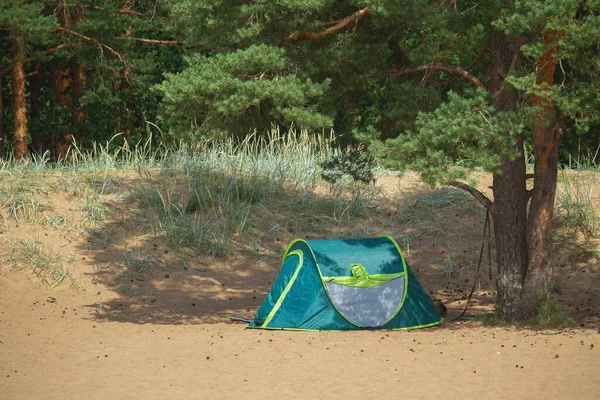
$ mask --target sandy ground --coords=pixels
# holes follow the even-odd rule
[[[264,295],[268,281],[256,282],[261,292],[253,296],[241,287],[246,281],[226,278],[227,272],[207,280],[181,273],[158,278],[137,290],[135,295],[122,295],[106,290],[46,289],[31,274],[20,272],[0,277],[0,399],[133,399],[326,398],[393,398],[430,399],[434,398],[529,399],[595,399],[600,388],[600,333],[596,325],[561,332],[482,327],[475,322],[447,323],[435,328],[400,332],[365,331],[359,332],[288,332],[245,329],[245,324],[228,322],[227,315],[251,315]],[[460,308],[450,309],[449,320],[458,314]],[[273,273],[265,272],[262,280],[272,279]]]
[[[199,257],[180,260],[162,241],[148,237],[135,238],[124,223],[106,224],[94,244],[74,232],[56,231],[35,224],[0,227],[0,399],[283,399],[287,398],[482,399],[597,399],[600,388],[600,266],[597,243],[558,247],[553,267],[557,301],[576,320],[576,329],[536,331],[511,327],[485,327],[476,321],[451,322],[462,310],[474,277],[473,253],[480,245],[483,214],[465,206],[435,216],[441,221],[450,221],[434,235],[418,234],[420,227],[403,227],[416,232],[406,257],[426,291],[447,304],[450,313],[442,326],[412,331],[308,332],[269,331],[245,329],[245,324],[229,321],[229,315],[250,318],[262,302],[278,272],[280,258],[286,239],[274,245],[278,250],[252,257],[241,249],[218,261]],[[69,267],[76,275],[77,286],[70,288],[67,282],[51,290],[30,271],[7,268],[9,238],[34,237],[49,251],[70,259]],[[491,311],[494,299],[493,281],[482,279],[468,315]],[[136,274],[103,267],[112,262],[134,256],[145,261],[145,270]],[[373,235],[390,231],[402,221],[392,209],[379,220],[373,220]],[[55,212],[76,213],[66,200],[55,205]],[[127,207],[114,202],[113,214],[122,215]]]
[[[472,323],[458,324],[447,323],[437,328],[404,332],[363,331],[359,332],[294,332],[249,330],[240,324],[217,321],[210,323],[153,322],[98,318],[98,301],[107,299],[101,295],[94,296],[46,290],[23,290],[32,286],[26,277],[4,277],[0,297],[0,399],[130,399],[345,398],[391,398],[431,399],[435,398],[522,399],[596,399],[600,384],[600,333],[595,329],[579,329],[560,332],[478,327]],[[147,307],[149,312],[159,313],[173,305],[161,304],[170,300],[157,295],[156,301]]]

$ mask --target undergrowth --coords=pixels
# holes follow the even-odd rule
[[[558,176],[559,185],[557,191],[556,201],[557,215],[562,228],[579,230],[587,236],[597,238],[600,234],[600,209],[592,200],[594,190],[600,181],[600,177],[598,173],[600,170],[597,161],[598,150],[594,155],[586,158],[573,161],[565,168],[561,169]]]
[[[29,269],[40,278],[42,282],[52,288],[56,287],[66,280],[69,280],[72,286],[77,285],[74,275],[69,272],[63,260],[59,255],[51,254],[43,249],[39,241],[30,239],[9,239],[12,249],[8,262],[8,267],[18,269]]]
[[[476,318],[485,325],[490,326],[516,325],[523,328],[544,329],[561,329],[573,327],[576,323],[571,316],[563,310],[554,300],[551,293],[547,293],[545,297],[536,303],[531,317],[523,321],[517,322],[519,323],[506,321],[497,309],[492,313],[485,314]]]
[[[332,136],[322,135],[312,136],[305,132],[283,135],[274,130],[264,136],[252,135],[241,141],[230,139],[218,141],[209,140],[195,143],[171,143],[155,144],[151,138],[132,147],[118,135],[105,144],[94,143],[90,150],[83,150],[75,143],[67,159],[54,161],[46,154],[21,161],[8,160],[0,163],[0,224],[7,226],[12,222],[37,224],[64,234],[80,235],[88,241],[90,248],[104,248],[113,241],[115,227],[165,239],[171,248],[186,256],[190,248],[194,253],[221,257],[230,253],[233,248],[248,248],[257,256],[307,231],[323,232],[323,236],[345,236],[369,230],[356,231],[357,219],[370,219],[380,194],[373,183],[356,182],[351,175],[342,176],[336,183],[324,183],[321,177],[321,164],[336,151]],[[69,199],[68,211],[65,206],[53,209],[52,196],[62,191]],[[118,215],[111,209],[116,203],[127,210]],[[14,241],[12,245],[16,252],[22,251],[22,245]],[[55,278],[46,278],[54,286]]]

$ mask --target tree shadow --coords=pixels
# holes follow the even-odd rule
[[[114,299],[86,306],[94,310],[92,314],[94,320],[125,322],[141,324],[169,324],[174,325],[185,324],[230,322],[229,316],[251,319],[264,298],[277,274],[275,269],[252,271],[244,261],[226,267],[198,266],[171,266],[164,268],[153,268],[142,273],[119,275],[115,277],[115,271],[107,270],[94,273],[94,280],[115,293]],[[135,250],[148,250],[143,247]]]
[[[135,201],[126,199],[119,202],[109,202],[106,220],[91,231],[89,241],[80,245],[79,253],[84,253],[99,267],[87,274],[101,291],[110,292],[109,300],[88,304],[93,320],[140,324],[160,324],[167,325],[233,323],[228,317],[251,319],[264,300],[278,274],[286,245],[296,236],[307,239],[340,238],[340,224],[323,225],[317,230],[300,226],[297,231],[286,235],[250,229],[246,235],[270,241],[258,249],[252,246],[252,239],[232,238],[230,251],[222,255],[207,254],[207,250],[172,249],[160,235],[153,235],[145,224],[148,210],[139,207]],[[408,235],[415,233],[410,250],[404,252],[405,258],[429,296],[444,301],[449,310],[442,328],[456,329],[469,325],[466,321],[452,322],[463,310],[475,276],[475,263],[480,245],[485,212],[478,213],[474,202],[468,199],[460,204],[450,204],[436,211],[436,221],[444,220],[455,222],[438,226],[433,234],[421,234],[423,226],[405,225],[390,204],[381,204],[377,213],[363,219],[350,219],[342,228],[349,232],[359,223],[367,225],[372,237],[402,229],[402,233]],[[581,326],[597,325],[600,315],[600,266],[584,271],[573,267],[587,261],[557,263],[555,279],[560,290],[554,295]],[[487,274],[482,266],[480,281],[466,316],[472,318],[492,312],[495,300],[495,284],[483,276]],[[144,177],[123,178],[120,184],[128,192]],[[312,197],[320,204],[327,200],[325,194],[311,193]],[[304,192],[287,189],[289,198],[304,196]],[[588,251],[590,256],[598,249],[590,241]],[[281,210],[273,218],[276,223],[280,217]],[[455,262],[450,271],[448,260]],[[256,218],[265,217],[257,211]]]

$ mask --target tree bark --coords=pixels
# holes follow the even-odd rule
[[[528,216],[527,242],[528,246],[528,262],[521,302],[522,302],[521,312],[523,317],[531,313],[537,301],[543,298],[548,292],[552,271],[549,259],[552,249],[551,224],[557,185],[557,178],[558,146],[560,138],[560,131],[555,119],[553,103],[548,92],[553,84],[557,61],[554,57],[556,49],[557,33],[552,30],[544,34],[544,40],[547,50],[536,64],[537,82],[542,86],[541,93],[534,94],[532,100],[533,105],[540,108],[539,114],[534,118],[533,136],[532,140],[535,159],[534,176],[534,184]]]
[[[72,77],[69,68],[60,64],[52,66],[51,75],[52,86],[56,96],[55,104],[58,106],[62,106],[71,109],[71,105],[70,92],[72,84]],[[60,123],[60,132],[54,134],[52,141],[54,154],[54,157],[58,159],[63,159],[68,154],[69,148],[69,144],[72,140],[72,136],[65,124],[65,120]]]
[[[523,144],[523,137],[519,134],[515,139],[512,150],[516,152],[517,157],[513,159],[508,159],[503,162],[499,172],[493,174],[494,209],[494,225],[497,259],[497,271],[498,307],[503,316],[508,320],[518,319],[521,314],[521,295],[523,287],[523,281],[527,267],[527,202],[528,196],[526,184],[526,167]],[[516,102],[516,94],[504,88],[504,81],[516,63],[520,51],[517,41],[509,39],[503,33],[497,32],[490,43],[490,66],[489,70],[490,78],[489,91],[496,99],[495,107],[500,111],[510,110]]]
[[[29,81],[30,109],[30,116],[32,122],[40,118],[42,110],[42,97],[43,77],[40,64],[39,63],[34,66],[34,73],[30,76]],[[46,129],[40,129],[40,124],[36,124],[30,123],[30,134],[31,138],[30,151],[42,155],[45,151],[50,149],[50,145],[46,133]]]
[[[554,58],[557,36],[554,32],[547,32],[544,38],[547,50],[536,64],[537,82],[543,88],[533,96],[533,105],[541,109],[534,119],[533,138],[533,147],[535,158],[533,190],[528,191],[526,185],[527,178],[522,137],[517,137],[514,150],[518,152],[518,158],[505,160],[499,173],[494,174],[494,225],[496,241],[498,275],[497,280],[499,310],[507,320],[523,320],[532,315],[536,302],[544,297],[548,290],[552,272],[549,261],[552,245],[551,226],[557,182],[557,152],[560,136],[549,91],[552,86],[557,62]],[[498,33],[490,45],[491,56],[490,71],[490,92],[495,97],[497,110],[508,110],[517,99],[504,87],[503,81],[517,62],[519,54],[518,43],[512,43],[502,34]]]
[[[25,92],[26,84],[24,68],[24,39],[18,31],[13,40],[13,59],[12,82],[13,124],[13,153],[15,159],[21,159],[26,156],[28,148],[27,145],[27,124],[26,101],[26,96]]]
[[[298,43],[302,43],[320,39],[338,32],[354,23],[356,23],[368,13],[367,8],[364,8],[357,11],[351,15],[339,21],[335,21],[334,25],[322,31],[314,33],[309,31],[298,31],[291,33],[283,38],[280,43],[280,45],[287,46]]]
[[[74,114],[76,122],[81,123],[86,119],[86,115],[83,109],[85,104],[80,99],[87,82],[87,78],[85,70],[85,66],[79,61],[78,57],[74,56],[71,60],[71,68],[73,87],[72,94],[74,98],[73,107]]]
[[[52,72],[52,80],[54,89],[56,93],[57,103],[68,108],[73,119],[68,121],[68,125],[63,125],[61,134],[55,134],[53,139],[54,155],[56,159],[63,159],[69,154],[74,137],[74,122],[82,122],[85,118],[85,114],[82,110],[78,101],[86,81],[85,71],[84,66],[79,64],[77,60],[77,56],[73,56],[66,65],[55,66]],[[68,28],[72,25],[76,25],[84,19],[84,6],[78,5],[68,10],[68,11],[60,21],[62,26],[56,29],[59,32],[66,32],[87,41],[90,41],[98,45],[101,50],[105,48],[118,55],[114,50],[107,46],[100,43],[96,40],[80,34]]]
[[[5,147],[5,140],[4,119],[3,103],[2,94],[3,94],[2,87],[2,75],[0,75],[0,161],[4,161]]]

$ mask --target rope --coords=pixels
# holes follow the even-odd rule
[[[486,218],[485,218],[482,241],[476,272],[476,274],[470,294],[469,294],[467,303],[463,311],[457,318],[453,319],[453,322],[458,320],[462,318],[465,314],[469,306],[477,284],[479,277],[480,268],[482,263],[484,250],[486,241],[486,232],[488,236],[488,269],[490,280],[492,279],[491,249],[491,242],[490,219],[490,213],[489,208],[486,213]]]
[[[236,321],[248,323],[252,322],[253,320],[246,319],[244,318],[229,316],[228,318],[234,321]]]

